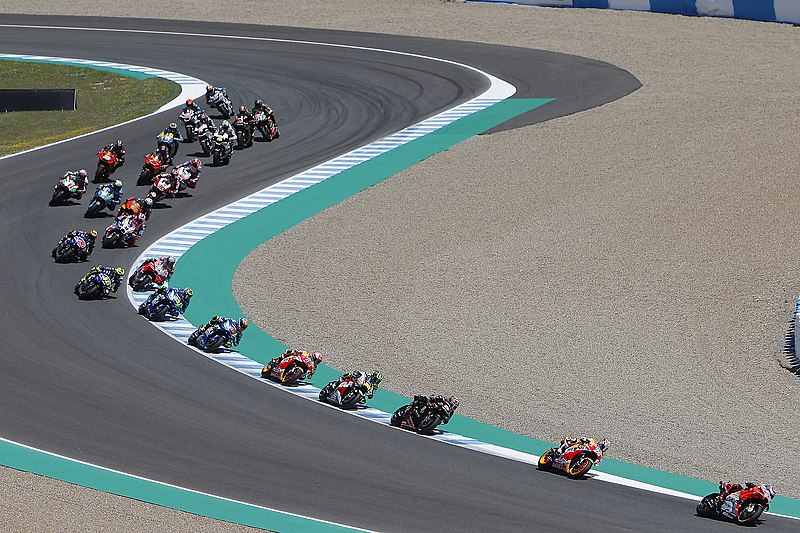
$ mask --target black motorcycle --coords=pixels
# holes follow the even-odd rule
[[[416,395],[412,403],[401,407],[393,413],[390,423],[393,426],[412,431],[425,435],[431,435],[439,424],[447,424],[461,401],[456,397],[445,398],[440,396],[431,397]]]

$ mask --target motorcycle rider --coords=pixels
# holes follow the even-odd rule
[[[161,132],[157,138],[158,141],[161,136],[168,138],[171,134],[176,141],[181,142],[183,141],[180,131],[176,122],[172,122]]]
[[[221,93],[226,99],[229,99],[227,92],[225,87],[216,87],[210,84],[208,84],[206,88],[206,93],[205,97],[207,105],[211,107],[216,107],[216,104],[211,103],[212,100],[216,100]]]
[[[117,292],[126,271],[121,267],[107,267],[99,265],[90,269],[87,273],[76,286],[74,292],[78,294],[78,286],[88,278],[93,275],[99,273],[105,274],[111,278],[112,282],[111,292]]]
[[[146,264],[151,263],[156,274],[164,278],[162,285],[167,286],[169,280],[173,274],[176,261],[175,257],[171,256],[165,256],[163,257],[151,257],[144,260],[140,268]]]
[[[754,482],[749,481],[745,482],[744,486],[735,482],[724,482],[720,481],[719,486],[720,493],[718,497],[722,502],[720,509],[721,513],[728,518],[735,520],[738,512],[738,508],[741,503],[741,491],[748,489],[754,488],[760,485]],[[775,492],[771,485],[764,485],[767,495],[770,499],[774,498]]]
[[[366,399],[372,399],[379,383],[383,380],[383,376],[381,372],[377,370],[370,374],[367,374],[357,370],[352,372],[345,372],[337,381],[334,386],[335,389],[344,381],[351,378],[353,379],[357,387],[362,393],[362,397],[358,403],[366,403]]]
[[[181,183],[181,189],[187,187],[194,189],[199,179],[199,176],[202,170],[202,164],[201,160],[197,158],[193,158],[173,168],[172,173]],[[189,178],[185,180],[183,179],[184,174],[188,174]]]
[[[82,195],[87,192],[88,180],[88,174],[85,169],[81,169],[77,171],[68,171],[62,176],[61,180],[69,178],[77,185],[78,189],[76,193],[76,199],[81,199]]]
[[[567,436],[561,440],[560,445],[557,449],[558,453],[562,455],[570,447],[579,443],[588,444],[593,440],[587,437],[581,437],[575,438]],[[610,445],[610,440],[603,438],[598,441],[598,445],[601,451],[604,453]]]
[[[281,355],[274,358],[266,364],[271,367],[277,365],[286,358],[295,356],[307,363],[308,369],[306,378],[312,376],[323,359],[323,355],[319,352],[312,352],[310,355],[308,351],[293,349],[288,349],[281,354]]]
[[[102,184],[98,186],[95,194],[101,193],[102,191],[106,191],[111,196],[111,200],[107,203],[110,210],[114,210],[121,201],[121,198],[123,190],[123,183],[119,180],[115,180],[114,182]]]
[[[254,118],[252,112],[248,111],[245,105],[240,105],[237,117],[238,116],[243,118],[245,124],[250,124],[254,122]]]
[[[233,332],[232,343],[234,347],[240,343],[244,330],[248,327],[249,323],[248,318],[242,317],[237,320],[231,318],[218,316],[213,316],[211,320],[199,328],[191,334],[188,340],[188,345],[197,346],[197,339],[210,328],[217,326],[227,325],[229,330]]]
[[[146,198],[144,199],[135,197],[131,197],[121,204],[116,218],[118,219],[125,215],[131,215],[136,216],[143,215],[145,220],[148,220],[150,215],[153,203],[151,198]]]
[[[225,139],[228,146],[228,151],[232,151],[233,149],[234,140],[236,139],[236,134],[234,129],[228,120],[223,120],[218,130],[216,135],[221,136]]]
[[[85,231],[73,229],[57,243],[56,248],[68,240],[75,237],[80,237],[86,242],[87,246],[85,253],[81,254],[80,260],[86,261],[93,250],[95,245],[95,241],[98,235],[96,230]],[[55,248],[51,254],[55,259]]]
[[[266,113],[268,117],[272,120],[275,125],[277,124],[275,117],[274,112],[264,101],[260,99],[256,99],[252,109],[252,113],[254,114],[262,110]]]
[[[140,305],[138,310],[139,314],[143,314],[150,304],[164,298],[169,304],[171,308],[172,314],[176,315],[183,314],[188,306],[193,293],[192,288],[169,288],[166,284],[159,287],[152,293],[148,296],[147,300]],[[177,294],[181,302],[181,306],[176,306],[170,295]]]
[[[187,99],[181,113],[186,113],[187,111],[191,111],[196,114],[204,113],[204,110],[196,103],[195,103],[193,99]]]
[[[166,196],[171,196],[177,194],[180,190],[180,181],[176,175],[172,172],[163,172],[156,176],[153,181],[154,185],[163,177],[166,177],[169,181],[169,186],[165,192]],[[155,201],[155,199],[152,195],[156,194],[152,190],[147,196]]]
[[[117,139],[115,142],[104,147],[103,150],[109,151],[114,154],[116,158],[116,162],[114,166],[111,170],[112,172],[123,165],[125,161],[125,156],[126,152],[124,149],[124,144],[121,139]]]

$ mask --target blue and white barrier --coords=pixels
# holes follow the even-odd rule
[[[800,24],[800,0],[468,0],[485,2],[556,7],[567,7],[636,10],[687,15],[728,17],[761,21],[782,22]]]

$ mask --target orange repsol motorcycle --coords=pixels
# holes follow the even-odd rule
[[[579,478],[587,474],[591,468],[600,463],[608,442],[604,439],[599,443],[590,438],[582,438],[571,444],[562,453],[559,446],[552,448],[541,455],[538,462],[538,468],[544,470],[559,470],[565,472],[570,478]]]

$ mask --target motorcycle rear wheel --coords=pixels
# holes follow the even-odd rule
[[[203,350],[203,351],[207,353],[214,352],[219,349],[224,345],[226,340],[224,335],[217,335],[212,337]]]
[[[339,407],[342,409],[347,410],[354,409],[358,404],[362,396],[360,392],[352,392],[345,401],[344,398]]]
[[[119,247],[122,241],[118,233],[116,231],[109,234],[104,235],[102,242],[102,247],[106,249],[114,248]]]
[[[147,319],[151,321],[165,321],[166,316],[170,309],[169,305],[163,304],[154,309],[154,310]]]
[[[566,471],[570,478],[577,479],[582,477],[594,466],[594,461],[585,454],[582,453],[572,459]]]
[[[755,524],[760,517],[764,510],[764,505],[755,500],[749,500],[742,503],[736,521],[738,524],[747,526]]]
[[[54,251],[54,259],[56,263],[67,263],[77,261],[77,258],[72,247],[67,244],[63,244],[56,247]]]
[[[425,435],[430,435],[434,434],[434,430],[441,422],[441,418],[434,414],[428,413],[423,420],[420,421],[417,430],[418,433]]]
[[[78,285],[77,292],[79,299],[83,300],[98,299],[102,296],[102,287],[97,284],[93,283],[87,286],[87,285],[84,281]]]
[[[65,201],[67,194],[65,190],[58,190],[54,191],[52,198],[49,203],[50,207],[61,203]]]
[[[129,284],[134,292],[143,292],[149,285],[153,283],[153,278],[151,274],[144,274],[137,278],[135,273],[129,280]]]

